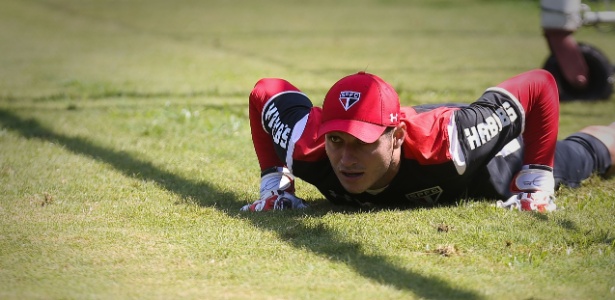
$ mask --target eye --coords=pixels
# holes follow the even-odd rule
[[[342,139],[338,136],[332,135],[328,135],[327,138],[331,143],[341,143],[342,141]]]

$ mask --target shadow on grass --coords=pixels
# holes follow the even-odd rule
[[[452,287],[449,283],[439,278],[426,276],[404,269],[387,262],[385,255],[369,255],[362,252],[360,244],[339,241],[339,236],[324,227],[310,228],[303,225],[295,226],[292,230],[282,229],[276,226],[265,225],[257,220],[264,218],[262,214],[238,213],[239,207],[246,203],[235,200],[238,198],[232,193],[219,191],[206,182],[196,182],[179,176],[162,169],[149,162],[138,159],[123,151],[118,151],[98,145],[83,138],[66,136],[46,128],[35,119],[24,119],[9,111],[0,109],[0,125],[28,139],[36,139],[52,142],[62,146],[69,151],[108,164],[129,177],[156,182],[160,186],[186,199],[192,199],[204,206],[214,207],[232,217],[246,219],[261,229],[277,232],[280,237],[295,247],[308,250],[334,261],[346,264],[363,276],[384,285],[392,286],[398,289],[410,291],[420,298],[478,299],[483,298],[474,291]]]

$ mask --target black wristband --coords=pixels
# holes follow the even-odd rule
[[[535,164],[529,164],[528,167],[528,169],[538,169],[547,171],[552,172],[553,172],[553,168],[549,166],[545,165]]]
[[[270,167],[272,168],[268,168],[261,171],[261,177],[265,176],[265,175],[277,172],[281,172],[283,171],[283,167]]]

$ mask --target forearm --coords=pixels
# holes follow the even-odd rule
[[[500,202],[498,206],[507,207],[516,207],[520,210],[546,212],[555,210],[556,206],[554,202],[554,180],[552,168],[554,164],[555,146],[557,141],[559,116],[559,99],[557,85],[551,74],[543,70],[533,70],[514,77],[498,85],[512,94],[521,104],[525,112],[524,130],[522,135],[525,147],[522,170],[514,177],[511,183],[511,190],[519,194],[512,197],[505,202]]]
[[[525,146],[524,165],[529,165],[534,164],[552,167],[557,139],[559,122],[559,100],[557,86],[555,81],[549,73],[543,70],[534,70],[519,75],[505,81],[498,86],[506,90],[516,97],[525,110],[525,126],[523,134],[523,138]]]

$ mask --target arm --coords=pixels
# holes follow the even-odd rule
[[[559,100],[557,86],[551,74],[543,70],[534,70],[519,75],[503,82],[498,87],[505,89],[517,98],[525,110],[526,119],[523,134],[523,138],[525,146],[522,170],[517,174],[511,183],[511,190],[520,194],[510,198],[507,204],[514,204],[521,210],[527,210],[550,211],[555,209],[554,198],[554,191],[553,164],[558,131],[559,113]]]
[[[548,72],[541,70],[533,70],[511,78],[492,88],[487,89],[481,97],[466,108],[462,108],[454,112],[454,117],[449,120],[448,132],[451,156],[460,174],[464,172],[472,172],[492,159],[504,146],[521,135],[525,144],[522,170],[512,179],[511,190],[515,193],[526,192],[537,192],[544,193],[544,199],[550,198],[554,192],[554,183],[552,170],[558,126],[559,106],[556,82]]]
[[[516,97],[525,110],[525,129],[523,132],[523,137],[525,145],[524,165],[530,165],[534,164],[553,167],[553,162],[558,131],[559,113],[559,97],[556,83],[551,74],[543,70],[534,70],[519,75],[509,79],[497,86],[506,90]]]
[[[292,154],[294,145],[291,140],[293,130],[296,124],[301,122],[310,112],[312,105],[309,99],[295,87],[284,79],[266,78],[258,81],[250,94],[249,101],[249,116],[253,143],[261,170],[260,199],[253,204],[244,206],[243,210],[259,211],[264,210],[292,208],[302,208],[306,206],[302,200],[294,196],[294,177],[292,173]]]

